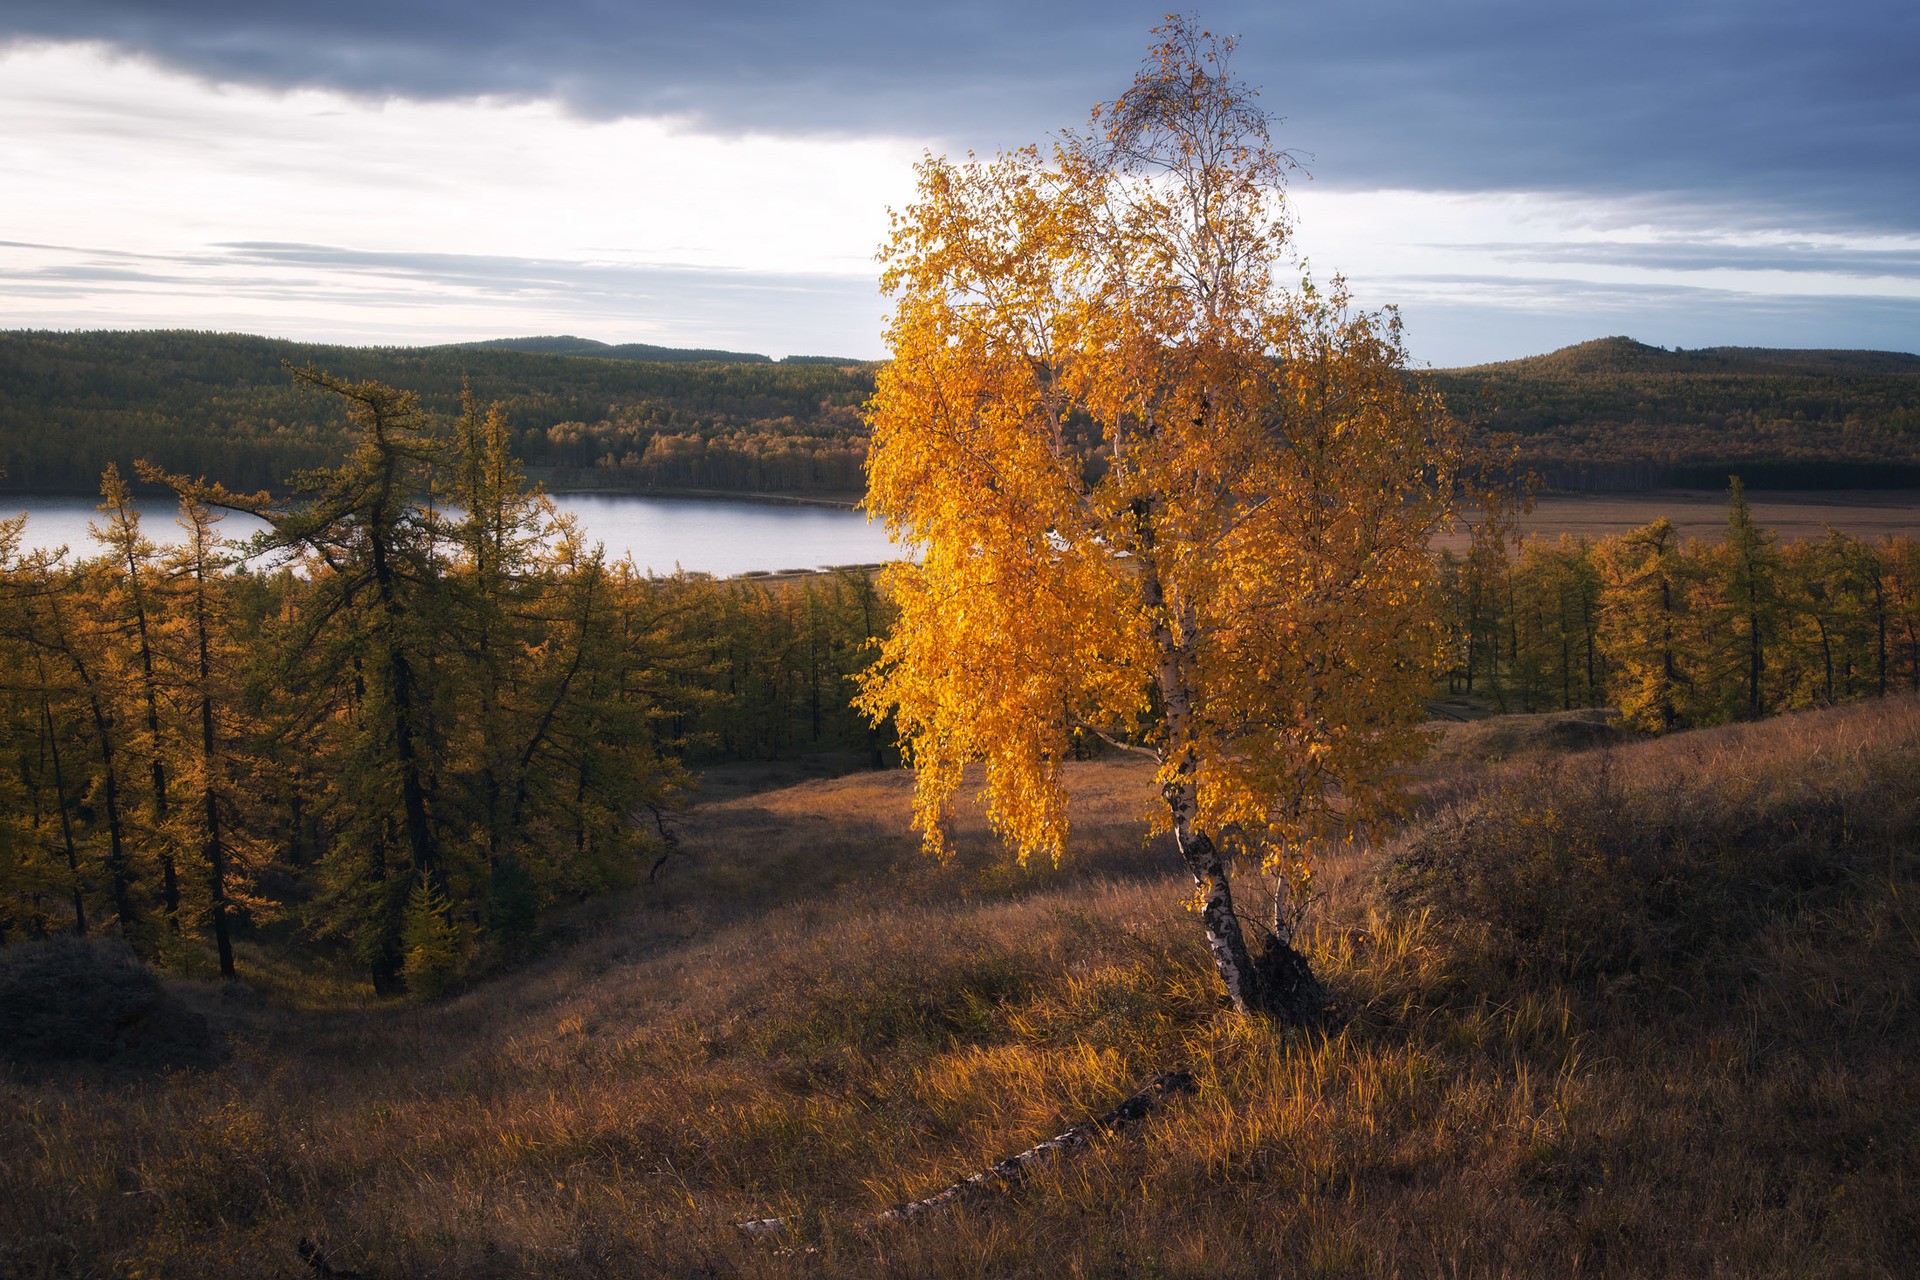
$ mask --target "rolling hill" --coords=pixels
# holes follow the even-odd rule
[[[1892,352],[1721,347],[1675,352],[1614,336],[1515,361],[1435,372],[1430,376],[1454,413],[1484,433],[1508,433],[1518,442],[1523,462],[1555,488],[1624,490],[1677,485],[1722,488],[1730,470],[1739,472],[1751,488],[1888,488],[1920,485],[1920,356]]]
[[[297,470],[326,465],[344,449],[346,423],[339,406],[290,382],[285,367],[313,364],[347,378],[379,380],[416,391],[432,413],[456,413],[462,388],[503,407],[515,430],[514,448],[534,474],[554,485],[640,491],[666,489],[849,494],[862,488],[867,431],[859,409],[873,387],[871,362],[596,342],[568,335],[413,348],[336,346],[194,331],[0,332],[0,485],[22,492],[90,493],[108,460],[127,470],[135,456],[244,488],[276,487]],[[1523,464],[1554,488],[1626,490],[1678,485],[1720,488],[1735,470],[1755,489],[1920,487],[1920,356],[1889,352],[1716,348],[1672,352],[1615,336],[1524,359],[1423,374],[1477,434],[1512,436]]]

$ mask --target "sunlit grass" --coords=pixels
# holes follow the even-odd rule
[[[1138,834],[1143,767],[1124,759],[1076,766],[1082,853],[1063,868],[1010,873],[992,862],[978,814],[962,814],[956,863],[925,866],[905,828],[905,778],[867,774],[727,800],[693,815],[683,861],[653,895],[580,914],[568,944],[523,970],[438,1005],[373,1005],[313,974],[276,973],[246,1000],[188,987],[234,1043],[225,1065],[155,1077],[91,1068],[0,1084],[0,1274],[259,1276],[296,1273],[302,1236],[366,1275],[1905,1275],[1920,1269],[1920,1081],[1916,1016],[1920,707],[1910,699],[1673,738],[1548,762],[1445,766],[1417,835],[1329,870],[1310,945],[1345,1019],[1320,1032],[1281,1031],[1225,1012],[1182,887]],[[1190,1069],[1198,1087],[1125,1134],[1042,1170],[1023,1188],[914,1227],[863,1228],[877,1210],[931,1191],[1110,1105],[1152,1074]],[[1377,874],[1412,848],[1456,858],[1448,893]],[[777,1214],[795,1219],[785,1245],[748,1241],[731,1224]],[[1582,909],[1528,928],[1520,911],[1584,890]],[[1449,823],[1475,812],[1486,839],[1448,845]],[[1538,859],[1552,877],[1511,873],[1514,860]]]

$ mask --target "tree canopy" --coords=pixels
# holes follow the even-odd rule
[[[942,821],[969,762],[984,761],[986,810],[1019,856],[1060,856],[1068,836],[1062,768],[1077,732],[1148,747],[1159,759],[1160,817],[1198,885],[1210,944],[1235,1007],[1299,1014],[1315,997],[1281,911],[1256,960],[1233,909],[1227,864],[1244,852],[1298,883],[1303,848],[1372,814],[1390,768],[1419,750],[1416,726],[1441,638],[1430,608],[1428,534],[1447,513],[1461,449],[1459,432],[1434,395],[1405,375],[1397,316],[1353,309],[1342,285],[1295,284],[1284,183],[1290,166],[1251,90],[1230,76],[1231,42],[1170,18],[1129,90],[1045,154],[1033,146],[989,161],[923,161],[916,202],[894,218],[882,283],[897,300],[872,407],[868,505],[923,554],[892,572],[900,619],[864,689],[869,711],[894,716],[918,783],[917,821],[931,850],[943,850]]]

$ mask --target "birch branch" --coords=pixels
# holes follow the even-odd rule
[[[1165,1099],[1192,1090],[1194,1081],[1188,1072],[1177,1071],[1160,1074],[1105,1114],[1079,1123],[1024,1151],[1004,1159],[929,1196],[895,1206],[860,1224],[865,1227],[921,1220],[991,1189],[1013,1187],[1025,1179],[1036,1167],[1057,1157],[1084,1148],[1096,1135],[1115,1132],[1141,1120]],[[737,1228],[751,1236],[774,1237],[790,1229],[791,1218],[776,1217],[737,1223]]]

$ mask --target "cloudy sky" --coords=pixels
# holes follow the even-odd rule
[[[786,353],[882,355],[872,254],[922,152],[984,152],[1047,138],[1126,86],[1166,3],[957,0],[953,3],[597,0],[5,0],[0,5],[0,327],[233,329],[296,338],[404,344],[545,333]],[[1196,10],[1203,25],[1242,37],[1235,68],[1281,121],[1275,137],[1306,162],[1294,189],[1299,243],[1316,274],[1345,273],[1364,303],[1401,305],[1414,355],[1437,366],[1507,358],[1617,332],[1657,343],[1920,348],[1920,6],[1909,0],[1598,0],[1575,7],[1532,0],[1237,0]]]

